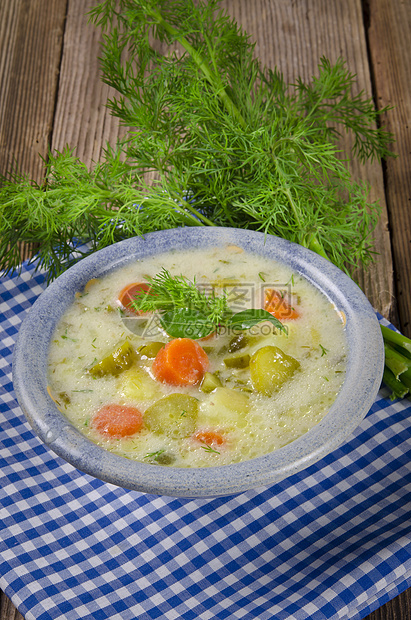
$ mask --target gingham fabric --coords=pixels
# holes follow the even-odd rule
[[[85,475],[59,458],[33,434],[14,397],[11,373],[12,348],[22,319],[45,285],[41,275],[32,276],[34,267],[25,264],[21,275],[0,280],[1,311],[0,408],[0,585],[27,620],[151,620],[224,620],[319,620],[360,619],[411,585],[411,402],[391,402],[383,389],[362,424],[343,446],[315,465],[273,487],[254,490],[234,497],[202,500],[173,499],[124,490]]]

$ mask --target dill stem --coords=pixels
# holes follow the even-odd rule
[[[308,238],[308,240],[307,247],[311,250],[315,252],[319,255],[328,260],[330,260],[325,251],[322,245],[313,233]]]
[[[213,72],[205,61],[201,54],[192,46],[186,38],[179,33],[180,32],[164,19],[159,11],[151,10],[150,14],[171,36],[175,37],[190,55],[196,64],[203,73],[230,114],[235,117],[243,129],[247,129],[247,124],[225,89],[218,74]]]
[[[206,225],[215,227],[217,225],[214,223],[205,216],[195,209],[187,202],[182,209],[177,203],[175,209],[182,214],[187,217],[192,221],[193,221],[194,225],[203,225],[198,223],[198,219]],[[188,210],[191,213],[187,213]]]
[[[288,186],[287,186],[280,190],[286,195],[284,196],[286,196],[294,215],[296,221],[300,229],[301,229],[301,221],[298,210],[296,206]]]

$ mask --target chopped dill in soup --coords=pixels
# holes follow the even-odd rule
[[[130,264],[86,285],[60,320],[53,337],[49,353],[49,390],[52,397],[73,425],[93,441],[108,450],[125,457],[150,464],[179,467],[202,467],[231,464],[266,454],[287,444],[305,433],[325,416],[342,386],[346,368],[346,341],[342,316],[330,301],[305,279],[285,266],[229,245],[225,247],[165,253]]]

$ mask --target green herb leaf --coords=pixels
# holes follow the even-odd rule
[[[146,459],[147,458],[151,458],[155,460],[165,452],[164,448],[147,454],[143,457]]]
[[[319,344],[319,346],[321,350],[321,357],[322,357],[327,354],[328,351],[329,350],[324,347],[322,346],[324,345]]]
[[[248,309],[235,314],[227,321],[226,325],[231,328],[235,329],[244,330],[249,329],[259,323],[266,321],[270,322],[278,329],[286,333],[287,333],[287,328],[276,318],[267,311],[263,309]]]
[[[160,321],[163,328],[170,336],[177,338],[187,338],[198,339],[209,335],[215,328],[215,324],[211,322],[208,316],[202,314],[197,311],[184,308],[168,311],[160,317]]]
[[[201,446],[203,449],[203,450],[209,453],[219,454],[221,453],[210,446],[206,444],[207,445]]]

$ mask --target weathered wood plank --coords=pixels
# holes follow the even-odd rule
[[[411,67],[409,53],[411,41],[411,0],[369,0],[369,44],[378,106],[382,108],[388,105],[395,108],[386,115],[385,123],[388,129],[396,135],[394,149],[398,154],[397,160],[389,159],[386,163],[386,193],[393,250],[393,254],[396,276],[396,296],[398,304],[399,324],[403,332],[411,337],[411,182],[410,165],[411,143]]]
[[[0,74],[2,78],[0,82],[0,174],[4,174],[16,166],[37,182],[41,182],[44,175],[44,166],[41,158],[47,155],[54,117],[55,100],[58,87],[58,78],[67,0],[0,0]],[[21,260],[25,259],[32,255],[35,248],[33,244],[25,244],[21,250]]]
[[[288,82],[300,75],[307,80],[315,72],[320,58],[324,55],[334,61],[341,56],[347,59],[348,67],[358,75],[358,87],[370,92],[371,88],[368,69],[360,0],[343,1],[307,0],[297,3],[278,1],[258,0],[254,2],[226,0],[223,4],[229,11],[246,29],[256,42],[256,53],[265,64],[272,67],[276,65],[282,70]],[[60,150],[67,144],[76,148],[77,155],[87,163],[99,158],[107,140],[114,143],[121,130],[118,121],[112,117],[104,106],[110,94],[110,89],[102,83],[99,74],[97,58],[101,33],[86,21],[85,14],[93,4],[92,0],[83,0],[69,5],[54,129],[53,133],[52,148]],[[386,213],[384,209],[377,231],[377,247],[381,253],[376,262],[365,274],[359,273],[359,281],[375,307],[387,316],[391,316],[393,293],[392,263]],[[384,208],[384,191],[381,167],[377,163],[367,165],[361,169],[357,166],[354,173],[371,184],[371,198],[379,199]]]
[[[43,175],[43,164],[38,155],[46,155],[53,125],[55,98],[57,90],[61,48],[66,9],[66,0],[0,0],[0,70],[2,70],[2,79],[0,83],[0,172],[6,172],[14,162],[34,179],[40,181]]]
[[[101,31],[88,22],[87,13],[96,4],[94,0],[69,1],[60,77],[59,92],[57,102],[52,144],[52,149],[62,150],[66,145],[76,149],[77,156],[88,165],[100,158],[107,142],[114,145],[121,132],[119,121],[111,115],[105,106],[109,98],[114,95],[114,91],[101,81],[98,59],[102,37]]]
[[[0,591],[0,620],[24,620],[24,618],[13,605],[10,600],[5,594]]]
[[[367,616],[364,620],[409,620],[411,617],[411,593],[409,589],[396,597]]]

